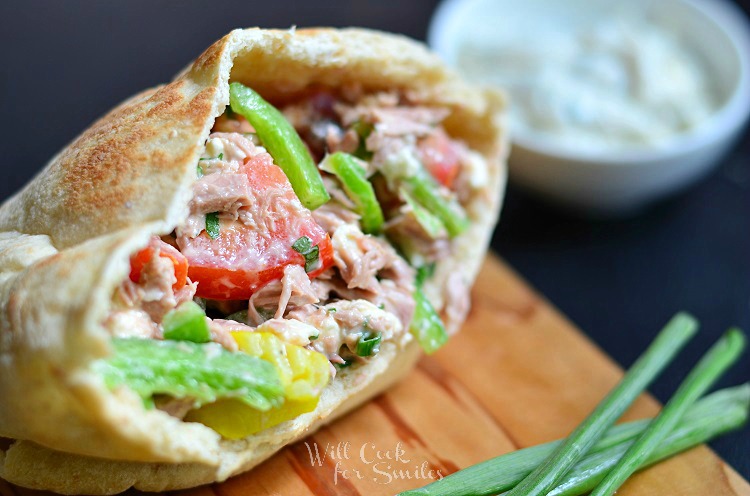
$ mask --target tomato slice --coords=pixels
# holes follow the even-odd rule
[[[163,241],[155,235],[150,241],[148,246],[130,258],[131,266],[130,279],[137,284],[140,281],[141,273],[144,267],[153,257],[158,249],[159,257],[168,258],[172,261],[177,281],[173,285],[173,289],[176,291],[183,287],[187,282],[188,268],[188,263],[187,258],[171,245]]]
[[[318,275],[333,264],[333,249],[327,233],[315,222],[310,211],[301,204],[283,171],[273,163],[271,156],[265,152],[247,158],[240,171],[248,176],[253,197],[250,206],[243,207],[240,211],[242,220],[220,219],[219,237],[213,239],[204,231],[194,239],[183,235],[177,238],[178,246],[189,262],[188,274],[191,280],[198,282],[197,296],[211,299],[226,300],[248,299],[257,290],[270,281],[280,279],[283,275],[284,267],[291,264],[305,266],[305,257],[293,249],[292,244],[305,235],[319,251],[319,264],[308,274],[311,278]]]
[[[450,139],[444,131],[437,130],[420,141],[418,147],[421,158],[427,170],[438,182],[450,189],[459,171],[460,163],[460,154],[459,145],[454,141]]]

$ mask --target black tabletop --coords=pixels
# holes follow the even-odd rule
[[[685,309],[700,318],[704,328],[664,376],[650,390],[664,402],[705,349],[728,327],[737,324],[750,332],[750,136],[746,133],[713,175],[699,185],[632,218],[606,221],[582,220],[542,204],[511,186],[492,247],[620,364],[628,366],[674,312]],[[113,105],[143,88],[166,81],[206,47],[235,26],[277,27],[326,25],[341,26],[356,25],[398,32],[423,40],[436,0],[383,1],[345,0],[311,2],[239,0],[217,2],[207,1],[132,0],[119,2],[7,0],[0,4],[0,108],[2,181],[0,185],[0,200],[8,197],[32,177],[52,155]],[[711,445],[744,476],[750,479],[750,428],[716,441]],[[723,387],[750,380],[750,360],[746,356],[720,383]],[[741,0],[746,10],[750,0]]]

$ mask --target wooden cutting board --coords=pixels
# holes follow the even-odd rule
[[[489,256],[473,291],[473,306],[466,325],[442,351],[421,360],[417,368],[400,385],[303,441],[287,448],[250,473],[238,476],[224,483],[180,492],[182,496],[312,495],[385,495],[424,485],[440,474],[444,475],[499,454],[559,438],[575,427],[621,377],[622,370],[496,257]],[[750,496],[750,485],[706,447],[698,447],[632,477],[617,495],[660,496]],[[656,401],[644,395],[626,415],[627,419],[651,416],[659,409]],[[39,494],[0,481],[0,495],[6,496]]]

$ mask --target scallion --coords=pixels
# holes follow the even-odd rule
[[[440,480],[420,488],[404,492],[399,496],[486,496],[499,494],[514,487],[549,455],[562,444],[564,440],[559,440],[507,453],[463,469]],[[651,455],[646,463],[648,465],[696,445],[705,442],[718,435],[741,426],[747,419],[750,406],[750,385],[744,385],[720,390],[697,401],[683,417],[675,431],[669,435]],[[575,466],[560,485],[549,494],[571,496],[583,494],[591,490],[617,461],[634,439],[649,426],[651,420],[638,420],[611,427],[603,438],[592,447],[588,455]]]
[[[612,470],[594,490],[590,496],[611,496],[632,473],[636,471],[659,446],[663,440],[674,428],[691,405],[706,392],[711,385],[737,360],[745,346],[745,338],[741,331],[733,329],[727,332],[703,357],[691,371],[662,411],[630,447]]]
[[[377,352],[382,339],[382,333],[372,333],[368,332],[360,337],[356,346],[356,354],[361,357],[367,357],[371,356]]]
[[[206,216],[205,225],[207,234],[213,239],[219,238],[220,233],[220,222],[218,217],[219,213],[217,212],[207,213]]]
[[[292,248],[303,256],[305,261],[305,271],[310,272],[316,269],[319,261],[319,246],[312,246],[312,240],[306,236],[302,236],[292,244]]]
[[[640,470],[672,456],[706,442],[718,436],[741,427],[748,421],[750,402],[750,386],[746,385],[719,391],[709,396],[726,395],[730,401],[707,412],[702,416],[686,415],[677,428],[667,436],[638,468]],[[578,464],[548,496],[578,496],[589,493],[617,463],[633,441],[629,441],[587,457]],[[696,406],[704,401],[700,400]]]
[[[698,324],[694,318],[684,313],[678,313],[659,334],[643,355],[633,365],[618,384],[595,409],[551,455],[518,485],[509,492],[509,496],[544,496],[555,487],[558,483],[625,411],[637,397],[670,362],[697,330]]]

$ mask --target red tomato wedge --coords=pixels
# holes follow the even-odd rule
[[[282,278],[285,266],[292,264],[305,266],[305,257],[293,249],[292,244],[305,235],[319,251],[318,263],[309,274],[311,278],[317,276],[333,264],[333,249],[327,233],[315,222],[310,211],[303,206],[294,192],[286,176],[267,153],[261,153],[247,159],[239,171],[248,175],[253,197],[252,205],[241,208],[242,220],[220,219],[219,236],[214,240],[204,231],[194,238],[179,235],[177,242],[181,252],[186,256],[189,262],[189,278],[198,283],[197,296],[211,299],[228,300],[248,299],[257,290],[269,282]]]
[[[437,130],[426,137],[419,142],[418,147],[421,159],[426,168],[437,181],[450,189],[459,171],[460,163],[460,153],[458,144],[449,138],[445,132],[441,130]]]
[[[175,276],[177,280],[172,289],[176,291],[183,287],[187,283],[188,267],[188,263],[187,258],[171,245],[154,236],[150,241],[148,246],[135,255],[131,257],[131,266],[130,279],[137,284],[140,281],[141,273],[144,267],[153,257],[158,250],[159,256],[165,258],[169,258],[172,262],[174,266]]]

